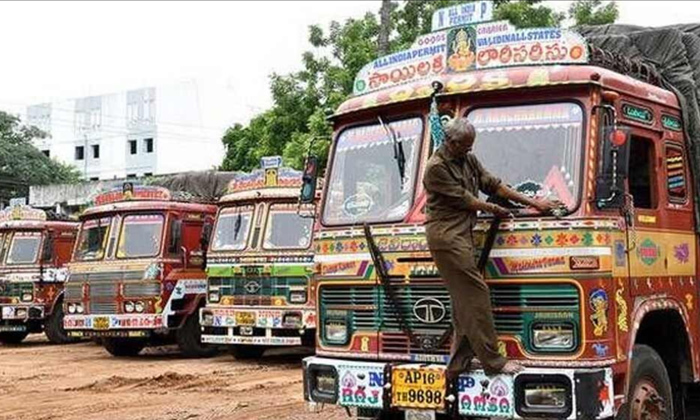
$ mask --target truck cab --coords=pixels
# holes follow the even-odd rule
[[[333,118],[335,131],[321,207],[316,245],[318,327],[316,356],[304,359],[304,396],[311,405],[337,404],[356,411],[357,417],[423,419],[462,417],[529,418],[671,418],[682,411],[685,388],[698,382],[697,236],[695,232],[693,186],[679,100],[639,66],[610,66],[610,60],[597,60],[584,39],[573,31],[556,28],[515,29],[507,22],[470,22],[477,14],[460,15],[470,8],[460,4],[433,17],[439,28],[418,38],[411,49],[372,61],[356,76],[355,95],[340,106]],[[421,181],[427,160],[443,141],[442,120],[457,117],[468,117],[478,133],[473,151],[485,168],[522,193],[559,200],[564,206],[557,214],[539,215],[529,209],[512,207],[514,217],[494,223],[491,215],[481,214],[474,230],[475,258],[488,251],[483,274],[489,287],[500,354],[525,365],[523,373],[489,377],[476,368],[448,384],[443,373],[450,353],[450,297],[432,260],[425,237],[425,192]],[[448,26],[453,17],[464,24]],[[491,7],[489,1],[470,4]]]
[[[206,307],[201,310],[202,339],[204,343],[230,346],[232,352],[236,358],[259,358],[267,348],[285,346],[312,346],[315,333],[316,310],[314,296],[315,288],[311,279],[313,268],[313,233],[315,218],[315,204],[301,205],[299,201],[302,173],[293,169],[281,167],[281,157],[266,157],[261,160],[262,168],[249,173],[238,173],[229,185],[228,193],[220,199],[218,215],[207,255],[208,294]]]
[[[154,186],[142,186],[125,183],[122,188],[106,192],[95,197],[94,204],[82,213],[80,229],[69,267],[70,276],[66,286],[64,305],[65,316],[64,325],[70,335],[76,337],[97,337],[109,353],[116,356],[132,356],[137,354],[147,345],[176,342],[183,355],[190,357],[204,357],[213,355],[216,350],[201,344],[197,315],[199,307],[204,304],[206,285],[203,250],[208,239],[206,233],[211,227],[216,210],[215,205],[192,202],[189,195]]]
[[[44,332],[51,343],[60,344],[72,341],[63,328],[63,312],[62,307],[64,284],[68,276],[66,268],[77,233],[79,223],[69,221],[49,220],[45,211],[25,206],[13,206],[0,211],[0,342],[7,344],[15,344],[24,340],[29,333]]]

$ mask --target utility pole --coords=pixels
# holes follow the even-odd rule
[[[380,25],[378,37],[378,54],[380,57],[389,53],[389,40],[391,29],[391,9],[392,7],[391,0],[382,0],[382,4],[380,10]]]

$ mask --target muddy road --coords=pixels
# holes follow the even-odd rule
[[[237,361],[227,353],[211,359],[182,359],[174,348],[165,347],[146,349],[138,358],[120,359],[110,356],[102,347],[89,342],[60,346],[48,344],[43,335],[32,335],[19,346],[0,346],[0,420],[50,420],[59,419],[134,420],[267,419],[290,419],[307,420],[346,419],[345,410],[327,406],[320,414],[308,411],[302,397],[301,360],[305,354],[297,350],[271,350],[259,361]]]

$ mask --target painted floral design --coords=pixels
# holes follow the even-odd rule
[[[690,252],[688,243],[683,243],[674,247],[674,257],[679,263],[684,264],[689,262]]]

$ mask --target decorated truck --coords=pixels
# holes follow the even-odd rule
[[[62,307],[64,283],[67,277],[67,270],[64,265],[69,261],[78,228],[78,223],[54,217],[50,219],[43,210],[20,205],[6,208],[0,212],[0,342],[5,344],[18,343],[25,339],[29,333],[43,332],[52,344],[63,344],[72,341],[63,328],[63,312]]]
[[[651,419],[685,418],[684,396],[691,385],[700,383],[700,361],[697,247],[700,123],[694,79],[700,60],[683,46],[700,44],[692,28],[671,28],[651,37],[645,30],[613,27],[596,32],[588,38],[570,30],[555,28],[514,29],[508,22],[491,21],[493,4],[482,1],[438,10],[433,19],[433,32],[419,37],[410,50],[379,58],[362,69],[354,82],[355,93],[333,115],[334,134],[315,243],[317,324],[317,355],[304,359],[304,398],[312,405],[337,404],[356,411],[357,417],[419,419],[465,417],[595,419],[600,418]],[[424,228],[426,195],[421,182],[427,159],[444,142],[443,120],[466,116],[476,128],[477,136],[473,151],[485,167],[522,193],[559,200],[564,207],[552,215],[537,215],[530,209],[512,207],[514,218],[494,222],[490,214],[480,214],[473,237],[490,291],[500,353],[526,367],[520,374],[489,377],[476,368],[447,384],[444,373],[451,341],[450,299],[428,250]],[[662,53],[653,66],[647,58]],[[603,50],[616,46],[616,54]]]
[[[205,343],[230,346],[233,355],[238,358],[259,358],[267,348],[283,346],[313,346],[316,325],[315,288],[311,280],[313,269],[312,235],[314,226],[315,204],[299,204],[299,195],[302,179],[302,172],[281,166],[281,157],[266,157],[261,160],[262,169],[237,174],[231,182],[227,194],[220,199],[219,211],[207,256],[207,306],[200,311],[200,321],[203,331],[201,340]]]
[[[157,186],[144,186],[125,183],[123,187],[97,195],[94,199],[94,204],[82,213],[80,231],[69,267],[70,276],[65,288],[64,310],[65,314],[64,325],[69,335],[76,337],[97,337],[108,352],[115,356],[132,356],[137,354],[147,345],[175,342],[186,357],[204,357],[213,355],[216,349],[201,344],[198,311],[204,304],[206,281],[204,269],[204,253],[216,210],[216,205],[193,202],[191,195]]]

